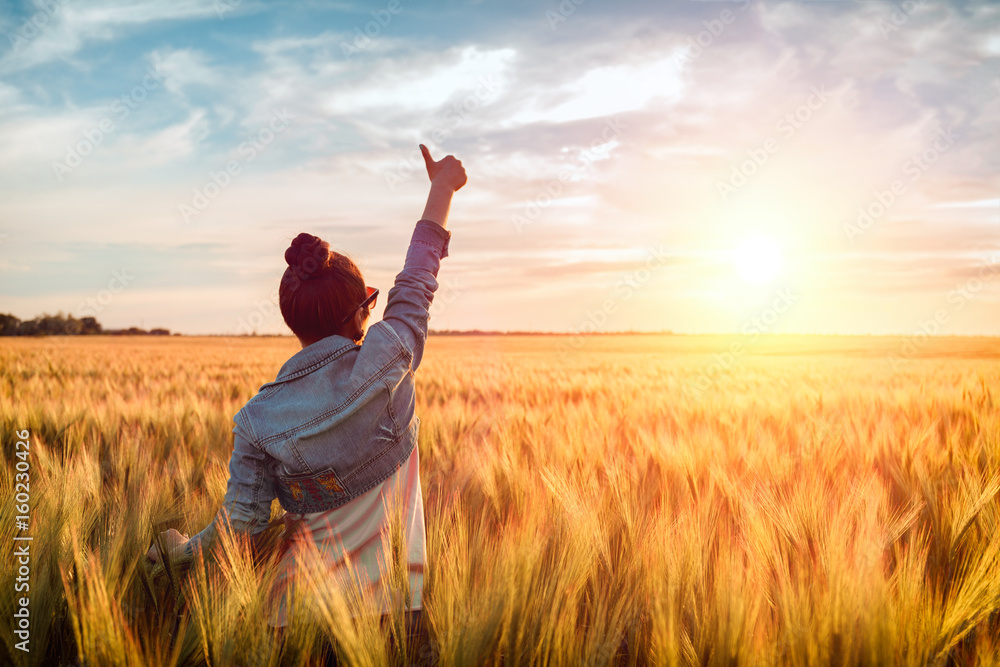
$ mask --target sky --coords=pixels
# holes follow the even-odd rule
[[[367,283],[389,293],[430,185],[417,146],[461,159],[469,178],[451,204],[449,256],[442,261],[429,327],[440,330],[749,332],[866,334],[1000,335],[1000,2],[870,1],[613,2],[609,0],[296,2],[247,0],[46,0],[2,4],[0,15],[0,206],[0,310],[24,319],[55,312],[95,317],[106,327],[161,327],[184,333],[290,333],[276,304],[285,248],[300,231],[317,235],[358,262]]]

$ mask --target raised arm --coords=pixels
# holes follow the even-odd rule
[[[438,285],[436,279],[441,259],[447,256],[450,234],[446,228],[452,196],[467,182],[465,171],[460,161],[450,155],[439,161],[433,161],[426,146],[420,145],[431,184],[422,218],[416,224],[407,253],[403,269],[397,276],[393,287],[389,292],[383,320],[397,335],[411,355],[410,370],[415,371],[420,363],[428,329],[428,312]]]

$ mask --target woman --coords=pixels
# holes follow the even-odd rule
[[[226,495],[216,519],[191,539],[172,529],[160,536],[173,560],[191,560],[196,549],[210,550],[227,515],[234,531],[256,536],[268,526],[271,502],[276,497],[286,512],[286,551],[279,582],[286,582],[299,544],[312,540],[332,570],[343,572],[346,552],[357,576],[367,576],[370,588],[378,588],[382,536],[390,527],[385,507],[402,507],[410,577],[410,622],[419,626],[425,555],[424,519],[418,468],[417,437],[420,419],[415,416],[414,374],[422,358],[427,333],[428,311],[438,285],[436,279],[441,259],[447,256],[450,236],[446,226],[452,195],[467,182],[463,164],[451,155],[434,162],[426,146],[420,145],[431,184],[422,218],[415,225],[403,268],[390,291],[382,320],[364,331],[379,290],[366,286],[358,267],[348,257],[329,250],[328,243],[306,233],[299,234],[284,254],[289,265],[280,282],[279,299],[282,316],[303,347],[283,365],[275,381],[265,384],[234,418],[234,446]],[[269,620],[272,626],[286,626],[289,620],[284,596]],[[147,555],[152,561],[160,561],[155,544]]]

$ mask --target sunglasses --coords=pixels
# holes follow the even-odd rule
[[[341,329],[353,318],[356,311],[360,308],[364,308],[367,306],[371,308],[375,306],[379,292],[377,288],[366,286],[367,294],[367,298],[360,304],[356,308],[352,309],[350,314],[343,321],[337,329]]]

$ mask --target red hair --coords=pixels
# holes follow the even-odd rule
[[[354,261],[347,256],[330,249],[328,243],[308,233],[299,233],[284,254],[288,266],[280,282],[279,293],[280,310],[287,325],[300,339],[314,341],[339,333],[339,326],[366,297],[367,292],[362,274]]]

